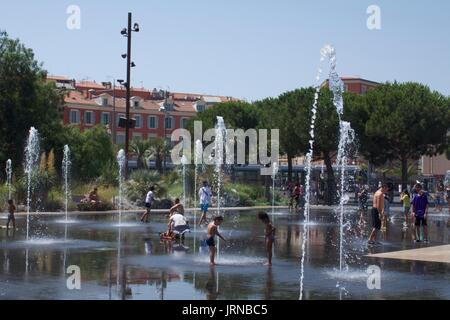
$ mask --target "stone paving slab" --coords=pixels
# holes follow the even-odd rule
[[[450,245],[444,245],[442,246],[437,246],[425,248],[416,249],[391,252],[385,253],[373,254],[366,256],[372,258],[381,258],[390,259],[405,260],[420,261],[431,262],[446,263],[450,263]]]

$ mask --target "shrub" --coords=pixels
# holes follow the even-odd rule
[[[144,170],[136,170],[131,174],[129,179],[126,183],[125,188],[125,193],[128,199],[133,202],[141,202],[145,199],[146,195],[152,186],[156,186],[155,197],[160,198],[164,198],[167,194],[167,187],[165,183],[161,178],[160,174],[156,171]]]

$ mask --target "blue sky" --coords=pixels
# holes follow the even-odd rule
[[[325,43],[333,44],[337,49],[338,71],[341,75],[356,75],[375,81],[418,81],[450,96],[450,1],[446,0],[340,0],[306,1],[302,0],[147,0],[108,1],[104,0],[48,0],[32,1],[18,0],[12,1],[0,0],[0,29],[7,31],[11,37],[18,38],[34,50],[37,58],[52,75],[63,75],[80,80],[86,78],[106,82],[110,77],[125,78],[125,61],[119,56],[126,51],[126,39],[120,36],[120,30],[127,25],[127,11],[132,11],[136,22],[140,22],[141,32],[133,35],[133,59],[137,65],[132,76],[134,86],[169,88],[173,91],[228,95],[253,100],[275,95],[300,87],[314,84],[320,49]],[[81,8],[81,30],[70,30],[66,27],[67,7],[73,3]],[[370,31],[366,26],[368,5],[379,5],[381,12],[381,30]]]

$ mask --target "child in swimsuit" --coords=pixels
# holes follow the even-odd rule
[[[15,222],[15,218],[14,213],[15,215],[16,208],[14,204],[13,200],[9,199],[11,200],[8,200],[8,209],[9,215],[8,213],[7,227],[7,231],[9,231],[9,226],[12,221],[13,228],[14,232],[16,228]]]
[[[214,218],[214,221],[209,224],[208,227],[207,231],[208,237],[206,241],[207,246],[209,247],[210,259],[210,265],[213,266],[215,265],[215,258],[216,252],[215,241],[215,237],[216,235],[222,239],[222,240],[226,241],[226,239],[218,232],[218,228],[222,223],[224,219],[220,216]]]
[[[266,247],[268,258],[268,262],[264,265],[271,266],[272,266],[272,252],[273,244],[275,240],[275,235],[276,229],[274,225],[272,223],[268,215],[264,212],[259,212],[258,217],[265,225],[265,235]]]

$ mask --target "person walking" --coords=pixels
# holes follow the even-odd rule
[[[203,187],[201,187],[199,191],[200,207],[202,214],[198,225],[202,225],[203,223],[207,223],[207,215],[209,208],[210,200],[211,202],[212,193],[207,181],[203,181]],[[219,198],[218,201],[220,201]]]

